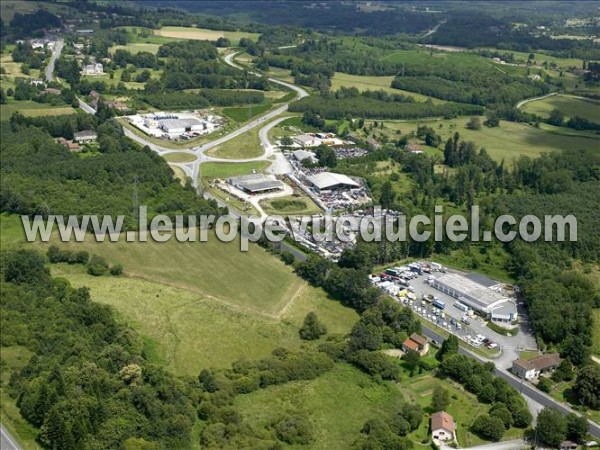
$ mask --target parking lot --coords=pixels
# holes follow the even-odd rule
[[[455,335],[465,342],[475,347],[488,347],[491,351],[506,352],[513,355],[523,349],[536,349],[536,344],[525,316],[521,315],[519,328],[516,336],[505,336],[494,331],[486,326],[487,321],[475,314],[468,314],[454,306],[458,301],[454,298],[441,292],[428,284],[428,278],[443,275],[440,271],[420,274],[407,266],[402,266],[401,269],[408,270],[403,273],[402,278],[407,282],[408,286],[403,285],[393,278],[383,279],[377,282],[377,278],[372,279],[373,284],[381,288],[390,296],[410,308],[430,324],[433,330],[442,329]],[[442,310],[434,305],[434,299],[446,304]],[[443,268],[448,272],[454,271]]]

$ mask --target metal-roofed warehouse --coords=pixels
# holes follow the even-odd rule
[[[348,189],[359,188],[361,185],[346,175],[328,172],[323,172],[318,174],[307,177],[308,181],[318,190],[321,191],[339,189]]]
[[[248,175],[228,178],[227,182],[237,188],[248,193],[258,193],[282,189],[283,183],[276,179],[265,176],[261,174],[252,174]]]
[[[495,283],[490,287],[491,281],[481,284],[484,280],[474,276],[470,277],[454,273],[449,273],[436,278],[433,282],[433,287],[450,296],[455,298],[475,311],[493,320],[510,322],[517,318],[517,310],[515,302],[510,298],[503,295],[490,288],[499,283]]]

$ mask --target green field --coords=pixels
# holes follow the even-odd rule
[[[153,54],[157,54],[160,44],[153,43],[133,42],[126,45],[119,45],[110,47],[109,51],[112,55],[116,50],[122,49],[128,51],[133,54],[141,52],[148,52]]]
[[[336,90],[342,87],[354,87],[361,91],[372,90],[383,90],[390,93],[402,94],[409,95],[415,98],[416,101],[423,102],[430,100],[435,104],[447,103],[445,100],[438,99],[417,93],[392,88],[391,86],[394,76],[366,76],[352,75],[339,72],[336,72],[332,80],[332,90]]]
[[[196,377],[202,368],[213,367],[227,367],[239,358],[256,359],[267,356],[273,349],[281,346],[298,347],[301,342],[298,336],[298,330],[306,314],[313,309],[331,332],[346,333],[357,319],[357,313],[327,298],[323,291],[311,288],[298,278],[287,280],[295,290],[286,300],[292,301],[280,319],[274,319],[232,308],[209,297],[172,284],[128,277],[92,277],[84,273],[79,267],[62,265],[52,266],[53,274],[66,277],[75,286],[86,286],[90,288],[92,300],[111,305],[118,313],[119,317],[145,337],[149,353],[154,362],[165,366],[174,373]],[[269,271],[259,276],[262,281],[269,283]],[[274,263],[278,263],[277,258],[269,255],[263,255]],[[232,272],[229,284],[238,284]],[[248,282],[248,278],[238,273],[236,278]],[[207,258],[212,265],[216,260]],[[163,244],[150,244],[159,247]]]
[[[286,197],[282,197],[263,200],[259,203],[266,213],[272,215],[299,215],[303,214],[305,215],[322,213],[322,211],[309,197],[305,196],[290,196]]]
[[[251,161],[253,162],[233,163],[229,163],[209,162],[201,165],[201,174],[202,178],[210,179],[215,178],[221,178],[221,179],[232,176],[237,176],[250,174],[254,171],[259,172],[263,171],[271,164],[266,161]]]
[[[21,370],[27,363],[32,353],[25,347],[13,345],[12,346],[2,347],[1,354],[2,367],[0,391],[0,414],[2,421],[2,425],[7,428],[14,438],[18,436],[20,447],[24,450],[37,450],[38,446],[35,441],[38,430],[23,419],[16,404],[16,400],[9,396],[7,388],[11,375]]]
[[[508,163],[522,155],[535,157],[545,152],[551,152],[567,148],[586,149],[598,149],[598,138],[591,134],[562,128],[543,125],[540,129],[527,124],[502,121],[499,127],[491,128],[484,126],[479,130],[470,130],[464,127],[470,118],[460,117],[455,119],[445,120],[395,121],[385,121],[385,127],[392,131],[391,137],[399,129],[403,135],[417,130],[418,124],[424,124],[431,127],[442,137],[444,142],[456,132],[459,132],[461,139],[475,142],[478,147],[484,147],[490,156],[497,161],[504,160]],[[443,156],[440,149],[439,154]]]
[[[122,319],[145,336],[152,357],[176,373],[196,376],[202,367],[226,367],[241,357],[252,359],[263,357],[279,346],[300,346],[298,330],[308,311],[315,311],[331,333],[347,333],[358,318],[357,312],[332,300],[320,289],[313,288],[297,276],[275,256],[252,244],[248,252],[239,252],[239,242],[221,243],[212,235],[206,243],[179,243],[174,240],[164,243],[98,243],[92,242],[61,244],[73,248],[85,249],[92,253],[104,256],[110,264],[123,263],[126,275],[95,277],[88,275],[83,266],[62,264],[50,265],[53,275],[67,278],[75,286],[89,286],[94,301],[112,305]],[[3,250],[15,246],[33,247],[45,251],[49,244],[25,244],[19,216],[2,214],[0,218],[1,243]]]
[[[197,158],[196,155],[192,153],[178,152],[171,153],[167,153],[164,155],[164,159],[169,162],[180,163],[194,162]]]
[[[270,104],[260,104],[256,105],[252,105],[241,107],[228,107],[222,109],[222,113],[229,118],[237,122],[245,122],[256,116],[261,114],[269,110],[273,106]]]
[[[231,40],[232,45],[236,46],[241,38],[248,38],[257,41],[260,34],[258,33],[231,31],[210,30],[198,28],[173,26],[166,26],[158,30],[154,30],[154,34],[164,37],[182,39],[205,40],[216,40],[220,37],[225,37]]]
[[[351,444],[357,437],[364,423],[369,419],[391,415],[404,402],[401,393],[396,390],[391,383],[377,383],[369,376],[346,364],[337,364],[332,370],[314,380],[291,382],[284,385],[271,387],[248,394],[236,396],[234,404],[243,414],[245,420],[254,430],[261,430],[283,415],[298,412],[306,414],[312,425],[315,439],[311,444],[301,447],[315,449],[338,449],[351,448]]]
[[[28,100],[24,101],[19,101],[9,100],[8,103],[0,106],[0,120],[9,120],[13,113],[18,111],[19,112],[26,116],[47,116],[56,115],[75,114],[76,110],[71,107],[66,105],[60,106],[52,106],[48,104],[43,104]]]
[[[259,132],[262,127],[266,125],[266,123],[260,126],[256,126],[248,131],[240,135],[221,144],[206,151],[206,155],[218,158],[231,159],[242,159],[259,157],[263,155],[264,151],[259,138]]]
[[[174,178],[179,179],[182,184],[185,184],[187,177],[185,173],[181,168],[176,166],[170,165],[170,166],[174,173]]]
[[[542,117],[548,117],[552,110],[557,109],[561,111],[565,116],[570,117],[578,116],[600,124],[600,101],[564,95],[555,95],[547,98],[530,102],[521,107],[525,112],[538,115]]]

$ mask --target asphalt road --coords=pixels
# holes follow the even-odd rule
[[[21,448],[16,441],[4,427],[0,423],[0,450],[21,450]]]
[[[56,45],[52,54],[49,62],[46,68],[45,73],[46,81],[49,82],[53,80],[53,72],[55,67],[55,63],[59,56],[62,50],[64,42],[62,38],[56,41]]]

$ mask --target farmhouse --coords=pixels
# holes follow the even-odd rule
[[[97,137],[97,133],[95,131],[89,130],[85,130],[80,132],[74,133],[74,141],[78,143],[88,143],[96,141]]]
[[[456,427],[453,417],[449,414],[443,411],[435,413],[431,415],[431,429],[433,438],[442,441],[451,441],[455,439],[455,435]]]
[[[308,181],[320,192],[325,191],[350,189],[359,188],[361,185],[346,175],[328,172],[321,172],[307,177]]]
[[[517,318],[517,309],[514,300],[504,295],[500,291],[500,284],[488,278],[475,274],[468,274],[465,276],[455,273],[449,273],[436,278],[433,282],[432,286],[441,291],[459,300],[459,301],[483,316],[491,319],[495,321],[506,322],[511,322]]]
[[[544,355],[528,360],[518,359],[513,361],[512,372],[521,378],[528,380],[532,380],[538,378],[541,374],[553,371],[560,363],[562,361],[557,353]]]
[[[429,348],[429,344],[426,338],[414,332],[410,337],[405,340],[402,345],[402,348],[405,353],[409,351],[416,351],[419,355],[424,356],[428,352]]]
[[[231,185],[243,191],[251,194],[255,194],[280,190],[283,188],[283,183],[278,180],[277,179],[260,174],[252,174],[248,175],[228,178],[227,182]]]
[[[92,64],[84,65],[82,69],[82,74],[85,75],[102,75],[104,74],[103,67],[102,63],[96,63]]]

